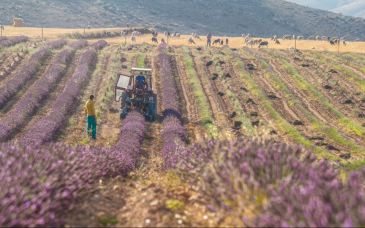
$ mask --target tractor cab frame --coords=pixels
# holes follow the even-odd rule
[[[146,119],[150,121],[154,121],[156,117],[157,98],[156,94],[152,91],[152,70],[147,68],[131,68],[131,74],[118,74],[117,80],[115,88],[115,101],[121,103],[121,108],[120,115],[121,119],[126,117],[130,111],[137,111],[144,115]]]

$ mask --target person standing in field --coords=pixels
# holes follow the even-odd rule
[[[87,133],[92,136],[92,139],[96,140],[96,117],[94,103],[94,97],[92,94],[87,102],[86,101],[85,108],[85,113],[87,117]]]
[[[211,46],[212,34],[209,32],[207,36],[207,47],[210,47]]]

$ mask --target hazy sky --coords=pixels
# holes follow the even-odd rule
[[[327,9],[331,9],[335,8],[340,1],[341,0],[286,0],[289,1],[293,2],[307,6],[314,7],[314,8]]]
[[[364,17],[365,19],[365,0],[286,0],[307,6],[331,11],[341,13],[345,15],[355,16],[360,17]]]

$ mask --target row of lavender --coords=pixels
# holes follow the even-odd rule
[[[76,41],[69,44],[72,49],[66,49],[62,51],[54,57],[44,75],[33,84],[17,102],[7,114],[2,118],[0,118],[0,141],[6,141],[11,135],[13,133],[24,124],[26,120],[36,109],[40,107],[41,101],[45,99],[48,95],[50,91],[54,88],[59,79],[65,74],[68,64],[72,58],[76,49],[84,47],[88,44],[84,41]],[[66,43],[62,40],[58,40],[48,44],[48,45],[54,48],[61,47]]]
[[[158,46],[157,65],[159,67],[159,71],[161,86],[161,104],[163,111],[164,120],[163,121],[162,137],[163,141],[162,155],[165,161],[165,166],[168,168],[174,167],[177,163],[179,156],[177,148],[181,145],[185,145],[184,140],[186,137],[186,133],[185,129],[182,124],[181,120],[181,116],[179,106],[178,94],[176,82],[174,78],[169,56],[168,53],[168,46],[163,43]]]
[[[68,115],[74,104],[74,102],[80,94],[81,90],[87,81],[91,69],[95,64],[97,55],[95,49],[91,48],[83,52],[80,57],[79,61],[72,76],[68,79],[65,86],[63,90],[56,99],[51,105],[50,111],[41,119],[33,125],[31,127],[21,140],[27,144],[41,144],[52,139],[54,135],[66,120]]]
[[[25,94],[21,97],[8,113],[2,118],[0,118],[0,141],[6,141],[12,133],[24,124],[26,120],[36,109],[40,107],[42,101],[48,96],[50,91],[54,88],[59,79],[64,75],[68,64],[72,58],[74,50],[66,49],[59,53],[52,61],[46,73],[30,87],[28,89]]]
[[[72,203],[82,190],[89,189],[99,178],[126,174],[136,166],[145,132],[145,124],[144,117],[136,112],[131,112],[123,122],[120,138],[117,144],[111,148],[99,148],[81,147],[73,148],[59,144],[44,144],[55,132],[56,126],[64,121],[74,96],[86,80],[86,75],[89,70],[89,66],[93,65],[95,50],[91,49],[83,53],[74,74],[68,82],[63,92],[53,105],[51,113],[37,123],[44,133],[34,132],[35,126],[23,140],[23,144],[0,144],[0,176],[3,180],[4,187],[0,193],[0,226],[56,226],[63,225],[63,221],[58,215],[71,207]],[[100,42],[95,47],[105,47],[105,42]],[[61,111],[57,114],[55,110]],[[55,119],[50,117],[56,115]]]
[[[12,46],[21,43],[26,42],[30,39],[28,37],[24,36],[14,36],[10,37],[0,37],[0,48],[3,48]]]
[[[45,47],[40,48],[40,50],[36,51],[21,67],[20,69],[16,71],[14,75],[0,88],[0,109],[4,107],[9,100],[13,97],[24,84],[35,76],[41,66],[47,59],[51,54],[51,49],[55,49],[63,47],[67,43],[66,40],[60,39],[62,40],[58,40],[47,42]]]
[[[51,144],[43,146],[28,146],[24,147],[12,144],[0,144],[0,175],[2,182],[0,194],[0,226],[12,227],[63,226],[61,213],[71,208],[74,201],[80,194],[80,192],[90,189],[101,178],[127,174],[127,172],[134,168],[138,157],[145,130],[145,124],[144,117],[138,113],[131,112],[123,122],[119,143],[111,148],[102,148],[78,147],[74,148],[59,144]]]
[[[15,72],[15,74],[1,87],[0,92],[0,108],[3,108],[8,101],[14,96],[23,85],[33,77],[39,69],[42,63],[51,55],[51,51],[47,48],[42,48],[34,53],[26,63],[22,65],[21,69]]]
[[[224,212],[226,216],[234,217],[243,223],[235,225],[244,225],[262,227],[326,227],[330,226],[341,227],[365,226],[365,170],[352,173],[344,180],[328,161],[319,161],[312,153],[303,151],[299,148],[290,147],[280,143],[251,141],[242,139],[232,142],[210,142],[203,145],[195,145],[190,148],[179,149],[180,159],[179,167],[188,172],[192,172],[202,177],[202,186],[207,196],[214,201],[210,208],[211,210]]]

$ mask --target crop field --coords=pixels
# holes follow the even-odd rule
[[[235,46],[211,47],[140,43],[123,45],[110,39],[96,41],[56,39],[40,41],[23,37],[7,37],[0,41],[0,175],[2,182],[0,194],[0,226],[150,226],[180,227],[193,226],[365,226],[365,173],[362,169],[365,165],[365,54],[352,52],[335,53],[327,51],[266,48],[261,49]],[[120,104],[114,100],[114,88],[118,73],[128,73],[132,67],[152,67],[152,86],[157,95],[158,117],[155,122],[147,122],[141,114],[132,110],[124,120],[119,119]],[[95,95],[97,126],[97,140],[93,141],[87,134],[84,105],[91,93]]]
[[[125,30],[127,28],[87,28],[71,29],[49,28],[43,28],[45,29],[34,27],[17,27],[5,26],[4,34],[7,36],[20,36],[25,34],[29,37],[39,39],[43,36],[46,39],[55,39],[65,37],[71,39],[73,34],[78,34],[81,36],[85,34],[100,34],[104,32],[116,33],[120,33],[121,30]],[[269,41],[269,49],[287,49],[296,47],[300,50],[315,50],[319,51],[344,52],[365,53],[365,41],[348,42],[346,45],[341,44],[339,50],[337,45],[330,45],[328,41],[304,40],[297,40],[295,45],[295,40],[284,40],[280,39],[281,44],[279,45],[269,39],[263,39],[263,40]],[[152,36],[151,34],[143,34],[135,38],[137,39],[133,43],[130,36],[124,37],[119,36],[108,37],[104,37],[104,40],[111,44],[129,44],[133,45],[138,44],[154,44],[151,42]],[[182,34],[180,37],[170,38],[168,41],[169,45],[174,46],[189,46],[188,40],[191,35],[186,35]],[[215,38],[229,38],[229,46],[232,48],[241,48],[245,46],[242,37],[224,37],[215,36]],[[196,44],[191,46],[206,46],[206,35],[201,35],[199,39],[194,39]],[[159,34],[159,42],[162,37],[167,40],[163,34]]]

